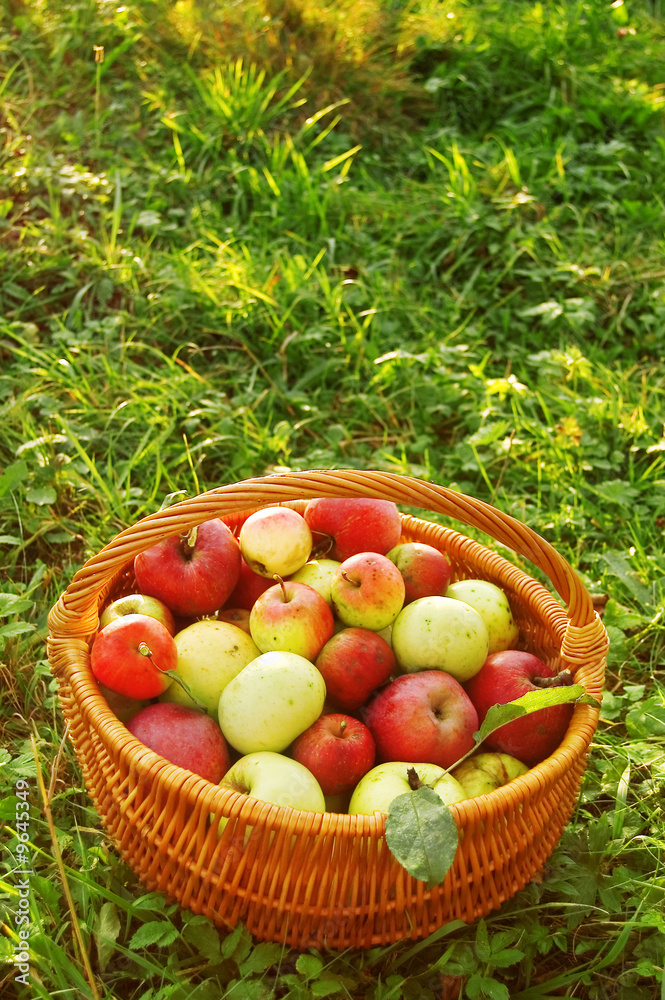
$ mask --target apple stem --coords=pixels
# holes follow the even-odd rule
[[[312,530],[312,534],[314,542],[310,558],[316,558],[317,559],[325,557],[332,549],[334,544],[334,539],[330,534]]]
[[[284,581],[282,577],[278,574],[273,574],[273,579],[277,581],[280,586],[282,590],[283,599],[286,604],[288,601],[288,597]]]
[[[347,573],[344,569],[340,570],[342,576],[346,581],[354,586],[359,587],[361,586],[360,580],[359,582],[349,577]]]
[[[407,770],[407,777],[410,789],[414,791],[423,786],[423,783],[420,779],[415,768],[410,766]]]
[[[340,722],[339,731],[341,736],[344,732],[347,727],[347,722],[343,718]]]
[[[193,693],[189,686],[177,672],[173,670],[166,670],[161,672],[163,672],[165,676],[170,677],[172,681],[181,687],[182,689],[195,704],[197,708],[207,713],[207,708]]]
[[[531,682],[539,688],[549,688],[561,686],[568,686],[572,684],[574,679],[571,670],[567,668],[552,677],[534,677]]]
[[[181,539],[183,552],[186,557],[191,557],[194,551],[197,539],[198,529],[198,525],[194,525],[188,532],[181,535]]]
[[[148,645],[143,641],[141,641],[138,646],[138,651],[141,655],[152,658],[152,652]]]

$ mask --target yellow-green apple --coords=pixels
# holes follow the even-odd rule
[[[120,695],[141,700],[156,697],[168,688],[172,679],[165,672],[175,670],[177,662],[177,649],[174,638],[163,624],[152,617],[139,614],[129,614],[116,619],[96,634],[90,654],[92,671],[98,682]]]
[[[138,588],[143,594],[157,598],[167,605],[175,615],[186,617],[212,614],[223,606],[237,583],[240,567],[240,551],[238,543],[231,531],[218,517],[197,525],[185,534],[171,536],[137,555],[134,561],[134,570]]]
[[[316,778],[300,763],[280,753],[268,751],[259,751],[246,754],[235,762],[223,777],[221,783],[247,795],[276,805],[316,812],[325,812],[325,798]]]
[[[332,577],[340,565],[340,561],[323,558],[310,560],[299,570],[290,576],[290,580],[308,585],[317,591],[327,602],[331,605],[330,586]]]
[[[235,625],[250,635],[249,619],[250,615],[250,611],[244,608],[233,608],[229,607],[223,609],[216,614],[215,620]]]
[[[160,700],[195,707],[201,703],[213,719],[217,719],[219,699],[224,688],[247,664],[260,655],[260,651],[247,633],[236,625],[211,619],[204,619],[188,626],[176,634],[175,639],[177,654],[176,674],[185,682],[195,701],[177,684],[171,685]]]
[[[127,724],[128,731],[149,748],[172,763],[217,784],[230,767],[230,758],[227,746],[218,724],[204,712],[177,704],[155,703],[140,710]]]
[[[229,743],[243,755],[265,750],[282,752],[321,715],[325,699],[325,681],[312,662],[297,654],[280,651],[270,651],[259,656],[242,669],[225,687],[219,699],[219,721],[222,732]]]
[[[325,796],[337,796],[353,789],[363,775],[373,767],[375,760],[375,746],[373,738],[367,727],[358,719],[341,713],[323,714],[296,739],[291,748],[291,756],[305,766],[316,778]]]
[[[324,536],[328,557],[341,561],[360,552],[371,551],[384,554],[400,542],[401,534],[401,520],[396,504],[391,501],[368,498],[318,498],[309,501],[304,512],[304,516],[314,534],[320,539]],[[321,549],[321,543],[317,540],[316,550]]]
[[[297,571],[308,561],[312,548],[312,537],[310,529],[303,516],[289,507],[269,507],[257,511],[250,515],[240,528],[239,541],[242,555],[251,570],[267,578],[273,578],[276,574],[284,578]]]
[[[514,778],[528,771],[528,767],[516,758],[507,754],[492,752],[479,752],[474,754],[451,771],[452,776],[459,782],[468,798],[487,793],[506,784]]]
[[[173,636],[176,629],[173,615],[168,607],[161,600],[141,594],[130,594],[116,599],[104,608],[100,616],[99,624],[100,630],[115,620],[128,614],[143,614],[154,618],[162,623]]]
[[[399,665],[405,672],[438,669],[448,673],[463,683],[480,670],[487,656],[489,641],[487,628],[480,614],[464,602],[443,596],[433,596],[418,599],[405,607],[393,622],[392,637],[392,647]]]
[[[488,656],[481,670],[465,684],[465,688],[476,708],[481,725],[492,706],[512,701],[531,691],[570,683],[570,674],[566,670],[560,676],[547,664],[531,653],[515,650],[504,650]],[[570,703],[548,707],[514,720],[493,732],[483,743],[487,749],[510,754],[531,767],[551,755],[562,742],[574,709]]]
[[[445,805],[460,801],[466,797],[463,790],[457,781],[441,767],[428,762],[414,762],[393,760],[376,766],[361,778],[352,795],[348,809],[349,814],[366,814],[371,815],[376,811],[387,813],[391,802],[398,796],[426,785],[433,789]]]
[[[403,577],[396,566],[384,555],[369,551],[363,551],[344,560],[334,575],[331,584],[331,597],[334,610],[339,619],[349,626],[365,628],[378,632],[394,622],[403,607],[405,589]]]
[[[519,639],[519,630],[514,620],[507,596],[501,588],[491,582],[479,579],[467,579],[454,582],[449,586],[445,596],[462,601],[475,609],[481,616],[487,628],[489,640],[488,654],[514,647]]]
[[[239,575],[237,584],[227,600],[225,607],[232,608],[243,608],[250,611],[257,598],[269,587],[273,585],[273,580],[253,571],[247,564],[245,560],[241,558]]]
[[[448,769],[475,746],[473,735],[478,728],[478,713],[462,686],[450,675],[437,669],[418,673],[399,676],[373,698],[364,713],[364,721],[375,739],[378,762],[395,761],[428,762]]]
[[[305,584],[289,581],[281,581],[276,585],[266,590],[256,601],[250,613],[249,623],[252,639],[262,653],[277,650],[294,653],[313,661],[333,634],[335,625],[332,610],[325,600],[317,591]]]
[[[345,711],[353,711],[361,707],[367,700],[372,692],[386,682],[396,668],[395,657],[388,643],[379,634],[368,629],[351,627],[342,629],[328,640],[315,660],[315,664],[323,676],[330,701]]]
[[[433,546],[418,542],[403,542],[387,552],[387,557],[395,564],[403,576],[405,584],[405,606],[420,598],[431,596],[444,596],[452,578],[452,568],[446,556]]]

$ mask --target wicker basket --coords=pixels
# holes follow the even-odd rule
[[[242,921],[257,939],[281,942],[296,948],[364,948],[405,939],[420,939],[454,918],[472,922],[514,896],[544,866],[575,807],[598,712],[592,705],[577,705],[563,743],[551,757],[501,789],[450,807],[461,834],[457,854],[444,882],[430,890],[397,863],[385,846],[383,817],[307,812],[278,807],[214,785],[171,764],[134,739],[111,712],[91,672],[89,654],[101,604],[133,587],[132,566],[134,555],[165,537],[218,515],[236,529],[253,509],[284,502],[302,511],[309,497],[375,497],[445,515],[482,531],[530,561],[548,576],[568,610],[537,582],[496,553],[450,529],[403,514],[403,539],[431,543],[447,553],[457,578],[482,577],[500,585],[508,595],[525,646],[555,667],[568,666],[590,695],[601,697],[608,636],[580,579],[550,545],[522,523],[477,500],[416,479],[378,472],[313,471],[254,479],[214,490],[151,515],[124,531],[84,565],[49,614],[49,661],[59,684],[60,701],[89,792],[109,834],[121,854],[150,890],[159,890],[226,929]],[[220,837],[217,819],[229,818]]]

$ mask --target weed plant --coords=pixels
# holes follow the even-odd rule
[[[0,417],[0,633],[2,748],[2,996],[148,1000],[313,998],[520,1000],[656,1000],[665,997],[664,745],[665,469],[665,130],[665,34],[659,0],[513,0],[336,0],[325,8],[308,0],[176,0],[7,0],[0,14]],[[523,519],[570,559],[602,608],[612,641],[602,713],[577,811],[541,877],[476,926],[450,925],[422,942],[341,954],[297,953],[253,940],[242,926],[228,934],[145,889],[119,858],[99,824],[68,744],[44,650],[47,612],[81,563],[123,527],[159,507],[168,498],[280,469],[335,468],[386,469],[452,485]],[[31,924],[29,985],[16,981],[17,810],[24,781],[30,789]]]

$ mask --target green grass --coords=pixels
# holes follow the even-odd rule
[[[659,2],[437,3],[339,0],[325,9],[306,0],[96,3],[91,0],[10,0],[0,15],[0,420],[1,671],[3,746],[2,956],[12,962],[17,898],[11,851],[16,845],[17,781],[29,782],[32,857],[30,986],[18,984],[10,965],[0,974],[3,996],[163,1000],[337,996],[373,1000],[428,998],[660,1000],[665,996],[664,842],[665,610],[665,151],[662,11]],[[159,507],[171,493],[199,491],[279,468],[383,468],[455,486],[529,522],[569,558],[594,594],[608,594],[604,618],[612,640],[603,710],[577,812],[541,878],[476,927],[448,927],[427,941],[359,953],[299,955],[253,941],[241,926],[229,936],[145,891],[113,851],[88,800],[63,725],[44,650],[46,614],[79,565],[124,526]],[[52,827],[40,798],[37,767],[48,791]]]

